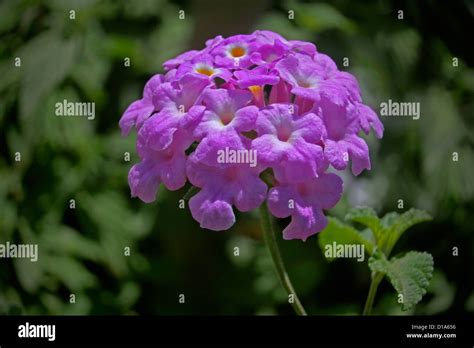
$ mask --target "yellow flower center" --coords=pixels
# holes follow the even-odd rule
[[[210,76],[214,74],[214,70],[212,68],[204,67],[200,67],[194,70],[197,71],[195,72],[208,76]]]
[[[234,46],[236,47],[231,48],[230,53],[232,57],[237,58],[244,56],[246,53],[245,49],[244,48],[239,46]]]
[[[260,92],[261,88],[260,86],[254,85],[256,86],[252,86],[248,87],[249,89],[254,95]]]

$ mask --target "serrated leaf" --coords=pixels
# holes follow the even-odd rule
[[[337,244],[345,245],[350,244],[359,244],[363,245],[366,251],[370,254],[372,254],[374,246],[373,242],[363,236],[362,234],[352,227],[346,224],[345,224],[334,218],[329,218],[329,222],[327,227],[323,231],[319,233],[319,237],[318,241],[321,249],[328,260],[333,260],[333,258],[326,256],[324,251],[327,245],[331,245],[335,242]]]
[[[382,224],[386,227],[391,228],[394,232],[398,233],[402,233],[406,230],[412,226],[421,222],[428,221],[433,218],[425,211],[412,208],[411,209],[398,216],[398,218],[394,219],[392,218],[388,225],[384,217]]]
[[[418,303],[426,292],[434,269],[434,264],[432,255],[426,252],[418,252],[412,251],[399,258],[393,258],[389,261],[384,256],[377,258],[372,256],[369,260],[369,267],[374,272],[378,272],[386,274],[398,294],[402,296],[402,310],[408,310]]]
[[[432,220],[431,216],[425,211],[412,208],[401,215],[393,212],[386,215],[384,217],[381,221],[383,231],[379,245],[384,251],[386,255],[389,255],[395,244],[404,232],[414,225],[422,222]]]
[[[351,208],[345,217],[345,220],[359,223],[371,229],[377,241],[381,235],[382,229],[381,223],[376,213],[372,208],[363,206],[364,207],[359,207]]]

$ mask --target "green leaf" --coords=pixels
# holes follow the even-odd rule
[[[410,227],[421,222],[431,220],[431,216],[427,212],[413,208],[401,215],[395,212],[388,213],[381,219],[379,219],[375,211],[369,207],[356,207],[351,209],[345,217],[346,220],[356,222],[368,227],[372,231],[376,241],[377,246],[388,256],[401,235]]]
[[[96,102],[104,99],[105,91],[104,85],[109,73],[111,66],[111,61],[106,58],[106,49],[102,43],[107,39],[106,35],[99,26],[94,23],[88,26],[83,41],[83,48],[81,57],[74,66],[71,72],[71,76],[77,83],[88,98]]]
[[[359,223],[371,229],[377,241],[378,241],[381,234],[382,230],[381,222],[373,208],[367,207],[356,207],[349,210],[345,217],[345,220]]]
[[[156,1],[158,0],[145,0],[134,3],[132,2],[124,2],[124,15],[131,18],[139,18],[148,17],[159,14],[162,9],[167,5],[166,1],[162,0]]]
[[[44,274],[42,265],[43,263],[41,259],[36,262],[32,262],[30,259],[20,258],[13,259],[13,263],[16,275],[21,286],[25,290],[30,293],[35,293],[41,285],[42,280]]]
[[[381,222],[383,227],[383,231],[379,245],[384,251],[386,255],[389,255],[394,246],[403,233],[412,226],[419,223],[431,220],[431,216],[425,211],[412,208],[401,215],[393,212],[385,215]]]
[[[20,90],[20,115],[24,121],[33,116],[42,99],[46,97],[68,74],[74,63],[78,46],[75,40],[64,41],[57,33],[52,31],[45,32],[35,37],[18,52],[18,56],[21,57],[24,68]]]
[[[321,32],[332,29],[337,29],[350,34],[356,30],[354,23],[347,18],[337,9],[331,5],[322,3],[308,4],[303,4],[290,1],[287,6],[289,10],[294,9],[295,11],[295,20],[298,25],[309,30],[316,32]]]
[[[6,32],[14,28],[19,23],[18,18],[20,17],[21,9],[20,2],[8,1],[4,1],[0,3],[0,13],[2,13],[2,17],[0,21],[0,33]]]
[[[14,65],[15,61],[14,59],[6,59],[1,61],[0,62],[0,76],[3,76],[0,80],[0,91],[9,88],[13,84],[19,80],[21,76],[21,67],[17,67]]]
[[[194,26],[192,20],[179,20],[175,15],[180,8],[173,6],[167,6],[163,11],[161,25],[151,32],[147,39],[140,46],[141,56],[145,59],[144,63],[148,73],[162,70],[161,64],[166,60],[178,54],[187,47],[188,43],[186,39],[192,35]]]
[[[456,292],[456,288],[446,277],[442,272],[435,270],[432,278],[430,281],[430,285],[427,292],[432,295],[429,301],[422,309],[422,315],[430,315],[439,314],[448,310],[452,306],[455,296]],[[417,312],[420,313],[419,309]]]
[[[369,259],[369,267],[374,272],[379,272],[386,275],[397,292],[402,305],[402,310],[408,310],[418,303],[426,292],[434,269],[434,264],[432,255],[428,253],[411,251],[400,258],[393,257],[389,262],[382,253]]]
[[[131,282],[127,282],[122,285],[120,292],[116,298],[117,302],[119,302],[123,308],[129,308],[138,300],[141,291],[139,287],[136,283]]]
[[[373,251],[374,246],[373,242],[368,239],[355,229],[349,225],[345,224],[334,218],[329,218],[329,224],[323,231],[319,233],[319,239],[318,239],[320,247],[324,255],[325,253],[324,251],[327,245],[332,245],[333,243],[345,245],[350,244],[359,244],[363,245],[366,251],[371,255]],[[325,255],[330,261],[334,259]]]
[[[97,278],[81,263],[75,259],[68,257],[48,255],[44,255],[45,261],[45,271],[66,286],[70,291],[78,291],[92,287],[97,284]]]
[[[49,229],[44,228],[43,232],[41,236],[41,241],[46,245],[49,250],[59,252],[65,256],[77,256],[77,257],[92,261],[98,261],[101,257],[101,250],[98,244],[91,239],[85,237],[77,231],[66,225],[62,225],[58,226],[49,226]]]
[[[194,186],[191,186],[188,191],[187,191],[183,197],[184,200],[187,201],[193,197],[196,194],[200,191],[200,189]]]
[[[40,246],[38,246],[38,250],[37,261],[34,262],[27,258],[14,258],[13,263],[17,277],[23,289],[30,293],[35,293],[41,285],[44,273],[44,263],[41,256]],[[33,231],[28,222],[23,217],[19,221],[18,228],[20,235],[22,244],[30,244],[37,245],[39,244]]]
[[[279,12],[272,11],[262,18],[255,24],[254,29],[262,29],[274,31],[278,32],[286,38],[290,40],[311,40],[311,33],[305,29],[301,27],[293,25],[287,18],[282,16]]]
[[[133,250],[135,246],[136,240],[142,238],[151,231],[153,220],[153,215],[146,213],[146,209],[136,213],[128,209],[126,197],[114,191],[110,190],[109,191],[96,193],[92,195],[88,193],[81,193],[77,194],[78,209],[85,214],[95,226],[95,230],[99,232],[99,236],[102,262],[116,275],[122,276],[128,272],[127,258],[124,255],[124,248],[129,247]],[[153,211],[150,206],[149,213]]]
[[[50,143],[55,149],[66,149],[79,152],[86,151],[87,147],[92,145],[90,144],[96,140],[92,136],[94,127],[94,123],[84,117],[58,117],[54,116],[56,102],[62,103],[64,99],[70,102],[82,102],[77,90],[70,87],[67,87],[62,89],[58,89],[52,92],[44,101],[44,111],[38,114],[42,116],[44,130],[41,135],[43,141]],[[94,151],[97,151],[96,146]]]
[[[386,218],[382,219],[382,224],[386,227],[390,228],[394,233],[401,234],[405,231],[412,226],[421,222],[428,221],[433,218],[425,211],[412,208],[408,211],[400,215],[396,218]]]

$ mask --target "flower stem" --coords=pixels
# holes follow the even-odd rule
[[[194,186],[191,186],[188,191],[187,191],[183,197],[184,200],[187,201],[193,196],[198,193],[200,189]]]
[[[290,302],[297,315],[306,316],[307,314],[298,297],[289,278],[282,259],[276,237],[272,226],[272,222],[265,203],[260,206],[260,212],[261,224],[265,242],[272,258],[275,269],[281,283],[288,294],[293,296],[293,301]]]
[[[381,273],[373,273],[372,277],[366,302],[364,307],[363,314],[365,316],[371,315],[373,305],[374,301],[377,291],[379,285],[384,275]]]

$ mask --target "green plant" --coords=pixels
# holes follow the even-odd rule
[[[350,224],[342,222],[335,218],[330,218],[329,226],[319,234],[319,243],[323,251],[329,245],[358,245],[369,254],[368,265],[371,271],[371,282],[363,313],[370,316],[379,284],[386,276],[397,292],[398,300],[403,310],[408,310],[418,303],[426,292],[434,269],[434,264],[432,255],[426,252],[411,251],[389,258],[395,245],[404,232],[414,225],[432,219],[426,211],[411,209],[401,214],[394,212],[389,213],[380,219],[372,208],[366,207],[358,207],[350,210],[344,219],[348,222],[355,223],[366,227],[360,231]],[[334,255],[324,254],[327,258],[334,259]]]

